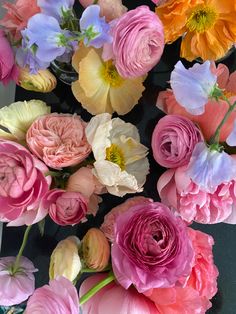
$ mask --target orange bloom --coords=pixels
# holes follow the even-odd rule
[[[176,40],[178,37],[183,36],[181,47],[181,57],[191,61],[199,57],[200,57],[204,60],[216,60],[223,57],[236,41],[236,8],[233,0],[228,0],[224,1],[220,0],[169,0],[162,5],[156,8],[156,12],[159,16],[164,25],[166,43],[170,43]]]

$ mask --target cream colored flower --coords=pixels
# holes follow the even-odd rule
[[[11,140],[20,141],[25,140],[26,133],[33,121],[40,116],[47,114],[49,114],[51,110],[49,106],[46,105],[46,103],[40,100],[31,100],[29,101],[21,101],[13,103],[0,109],[0,126],[1,128],[0,133],[0,137]],[[6,131],[4,129],[5,127]]]
[[[146,157],[148,150],[144,145],[140,144],[140,140],[138,131],[136,127],[130,123],[126,123],[118,118],[111,119],[111,115],[106,113],[95,116],[91,119],[86,128],[86,134],[89,144],[90,142],[95,159],[94,168],[93,173],[103,185],[105,185],[109,193],[119,196],[123,196],[127,193],[134,193],[142,191],[149,169],[148,159]]]
[[[49,273],[50,281],[58,276],[63,276],[72,281],[76,278],[80,271],[82,267],[80,259],[78,252],[80,246],[80,242],[78,238],[74,236],[70,236],[64,240],[60,241],[54,250],[51,256],[50,261]]]
[[[72,83],[72,91],[77,100],[78,100],[87,111],[94,115],[107,112],[110,113],[116,112],[121,115],[128,113],[138,102],[142,95],[142,93],[145,89],[143,85],[144,77],[140,77],[132,79],[123,79],[118,73],[115,67],[111,61],[104,62],[101,57],[101,50],[95,50],[92,48],[86,48],[82,46],[75,53],[72,60],[73,66],[79,75],[79,79],[76,82]]]

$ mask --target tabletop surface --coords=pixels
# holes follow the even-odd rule
[[[164,115],[155,105],[158,93],[168,87],[168,80],[175,64],[179,59],[179,40],[173,44],[166,47],[160,63],[150,72],[145,82],[146,89],[138,104],[132,111],[121,118],[127,122],[131,122],[138,127],[140,134],[142,143],[150,148],[150,152],[148,157],[150,162],[150,173],[147,178],[142,195],[152,198],[158,202],[159,198],[156,189],[156,183],[160,175],[163,173],[164,169],[156,163],[152,157],[150,145],[152,132],[158,120]],[[212,301],[212,308],[206,313],[236,314],[236,246],[235,242],[236,236],[236,226],[222,224],[208,225],[193,224],[193,227],[212,235],[215,239],[214,252],[214,259],[220,274],[218,280],[218,292]],[[103,217],[111,208],[124,201],[124,199],[107,194],[103,196],[103,200],[96,218],[90,217],[86,223],[76,226],[59,227],[47,218],[46,222],[45,235],[41,237],[37,226],[33,226],[30,236],[30,240],[27,245],[24,255],[30,258],[39,270],[36,274],[36,287],[40,286],[48,282],[48,276],[49,258],[58,241],[70,235],[77,235],[80,239],[90,227],[99,226],[103,221]],[[69,86],[62,83],[58,82],[57,88],[51,93],[45,94],[29,92],[17,87],[15,97],[16,101],[22,100],[41,99],[51,106],[53,111],[79,114],[87,122],[92,116],[86,112],[76,100],[73,95]],[[1,256],[5,256],[16,255],[21,243],[24,231],[24,227],[17,228],[4,226]],[[222,62],[229,67],[231,71],[236,70],[236,52],[234,52]],[[151,8],[155,7],[148,1],[129,1],[123,1],[130,9],[142,4],[148,4]],[[185,65],[190,65],[185,61]],[[128,195],[127,198],[133,195]]]

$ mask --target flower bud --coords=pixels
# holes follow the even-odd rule
[[[78,238],[74,236],[71,236],[59,242],[52,254],[50,260],[49,274],[50,280],[54,279],[58,276],[63,276],[72,281],[76,278],[79,273],[81,269],[81,263],[80,258],[78,253],[80,242]]]
[[[108,264],[110,256],[110,247],[108,241],[103,233],[103,232],[98,229],[94,228],[91,228],[86,234],[83,239],[82,244],[83,256],[85,264],[90,268],[98,271],[102,271]]]

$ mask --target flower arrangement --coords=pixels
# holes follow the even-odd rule
[[[71,91],[77,101],[89,114],[88,120],[76,113],[55,111],[42,100],[19,101],[0,109],[0,221],[12,227],[26,226],[22,244],[17,255],[0,257],[0,306],[3,313],[96,314],[104,313],[125,314],[204,314],[211,306],[211,300],[217,292],[218,269],[214,262],[213,250],[214,240],[212,236],[193,228],[192,223],[213,224],[222,222],[236,224],[236,163],[234,155],[236,126],[235,119],[236,95],[235,72],[230,74],[227,66],[213,62],[223,57],[236,41],[235,6],[231,0],[222,7],[217,0],[175,1],[152,1],[156,6],[155,11],[143,4],[129,11],[119,0],[111,2],[106,0],[80,0],[83,10],[79,17],[73,0],[16,0],[14,4],[5,2],[6,13],[0,23],[4,28],[0,30],[0,81],[6,85],[11,79],[26,90],[48,93],[56,87],[57,79],[49,70],[52,64],[73,68],[78,75],[71,85]],[[118,115],[134,114],[132,110],[142,96],[146,86],[144,82],[148,74],[160,61],[165,45],[174,42],[178,37],[182,37],[180,56],[190,61],[201,58],[201,62],[185,67],[182,61],[178,61],[170,75],[169,88],[159,93],[156,106],[167,115],[156,121],[149,144],[144,142],[137,126],[129,122],[128,115],[121,119]],[[48,283],[40,288],[35,283],[35,275],[39,271],[29,259],[23,255],[32,228],[37,224],[42,237],[47,227],[45,218],[58,227],[83,226],[92,215],[96,224],[84,232],[81,238],[74,234],[65,237],[55,245],[51,252]],[[149,158],[151,152],[157,164],[168,169],[158,178],[154,200],[142,192],[150,171]],[[108,204],[110,210],[96,221],[105,193],[119,200],[116,204]]]

